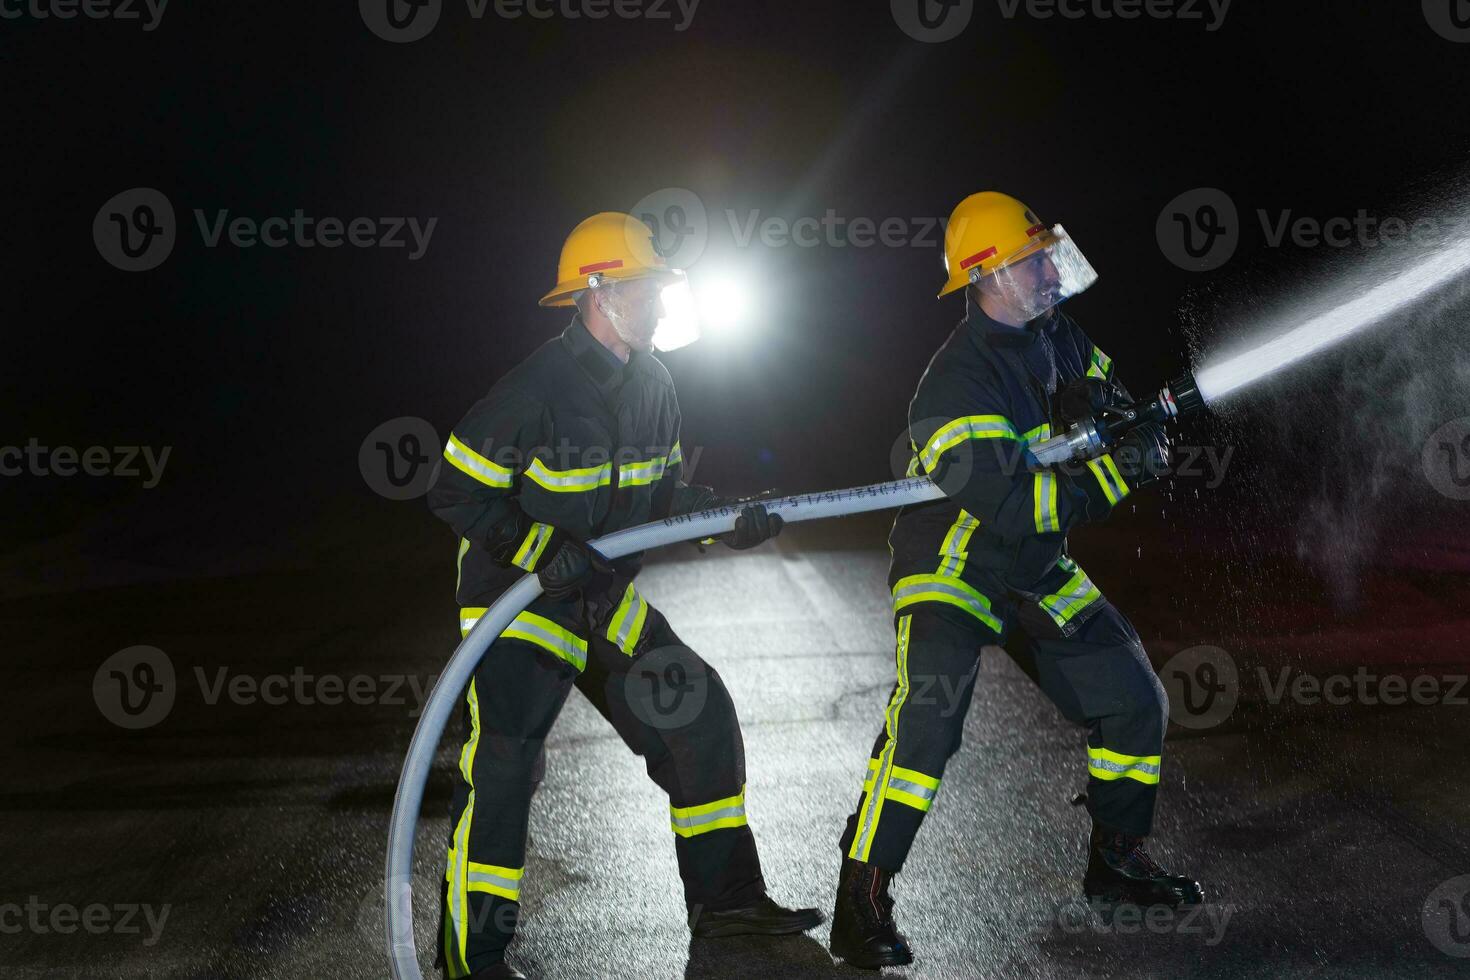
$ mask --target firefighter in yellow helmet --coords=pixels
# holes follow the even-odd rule
[[[947,280],[940,297],[964,290],[968,313],[930,363],[910,406],[911,473],[924,473],[946,490],[946,500],[903,508],[893,524],[890,582],[897,637],[897,678],[854,811],[840,842],[844,857],[831,936],[832,953],[856,966],[873,969],[912,962],[911,951],[895,925],[889,883],[901,869],[924,817],[938,799],[947,759],[958,749],[982,647],[1004,646],[1067,717],[1087,730],[1085,799],[1093,824],[1082,890],[1106,911],[1120,903],[1172,906],[1203,901],[1198,882],[1160,869],[1143,846],[1152,824],[1167,713],[1165,693],[1132,626],[1067,553],[1068,531],[1101,519],[1167,469],[1168,443],[1161,426],[1134,428],[1110,453],[1079,468],[1041,468],[1027,464],[1028,447],[1109,405],[1131,402],[1109,359],[1058,306],[1096,281],[1094,269],[1061,226],[1048,226],[1021,202],[1005,194],[982,191],[956,207],[946,231]],[[919,680],[926,691],[955,692],[942,698],[910,696]]]
[[[601,213],[582,222],[565,241],[555,287],[540,300],[543,306],[577,308],[566,329],[500,378],[452,430],[429,505],[457,536],[459,627],[467,634],[490,604],[527,573],[537,574],[544,591],[492,644],[465,691],[465,744],[457,760],[442,911],[440,966],[450,978],[521,977],[504,958],[519,914],[530,802],[543,773],[545,739],[572,687],[579,689],[646,763],[649,775],[670,796],[668,820],[695,937],[801,932],[822,921],[816,909],[787,910],[769,899],[746,812],[743,743],[733,703],[715,670],[682,644],[660,612],[635,587],[641,555],[607,561],[585,542],[626,527],[731,503],[685,481],[679,410],[670,373],[651,353],[664,286],[683,278],[656,254],[649,229],[626,213]],[[748,504],[725,543],[736,548],[754,547],[780,531],[780,518]],[[665,679],[683,693],[671,700],[648,679]],[[576,823],[588,818],[580,811],[559,818]],[[703,706],[686,718],[684,703]],[[626,896],[631,915],[641,899]]]

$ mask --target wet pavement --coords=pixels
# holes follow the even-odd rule
[[[388,534],[384,561],[301,568],[71,590],[61,586],[0,602],[8,642],[0,704],[11,726],[0,806],[0,974],[7,978],[382,978],[381,878],[386,820],[419,699],[457,640],[443,556],[422,547],[420,520]],[[918,962],[892,975],[923,977],[1417,977],[1464,975],[1470,960],[1470,768],[1463,763],[1470,713],[1445,686],[1434,703],[1323,703],[1281,694],[1278,669],[1352,675],[1354,659],[1270,662],[1238,650],[1238,702],[1225,718],[1170,727],[1155,856],[1203,880],[1211,902],[1195,916],[1101,925],[1076,904],[1088,822],[1070,800],[1085,782],[1082,738],[1003,654],[985,654],[964,741],[894,897]],[[749,764],[748,807],[773,895],[787,904],[830,908],[839,858],[835,840],[856,797],[893,674],[881,525],[869,520],[787,531],[777,546],[743,554],[678,547],[656,557],[639,583],[687,642],[721,670],[741,714]],[[689,942],[662,796],[618,737],[574,694],[550,741],[547,779],[535,804],[522,929],[511,958],[534,977],[861,977],[826,956],[824,927],[807,937]],[[1099,585],[1137,618],[1157,666],[1183,648],[1229,639],[1178,628],[1167,589],[1085,561]],[[455,734],[444,742],[420,830],[419,946],[428,968]],[[138,644],[164,651],[174,679],[119,662],[120,676],[170,690],[172,705],[122,708],[105,659]],[[1419,663],[1464,663],[1462,630],[1448,623],[1441,650],[1416,650]]]

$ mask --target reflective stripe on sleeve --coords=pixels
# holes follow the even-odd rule
[[[921,465],[926,473],[932,472],[943,453],[971,439],[1002,439],[1019,440],[1019,436],[1011,422],[1002,415],[977,415],[957,419],[943,426],[929,439],[920,455]]]
[[[660,456],[649,460],[631,463],[619,467],[619,486],[639,486],[651,484],[662,478],[668,465],[668,458]]]
[[[499,465],[471,449],[452,432],[444,452],[444,458],[458,469],[487,486],[504,489],[512,486],[514,474],[510,468]]]
[[[544,464],[539,458],[534,458],[524,473],[527,477],[546,490],[559,493],[591,491],[611,483],[612,466],[609,462],[600,466],[561,471],[552,469]]]
[[[1113,363],[1111,358],[1100,350],[1094,347],[1091,354],[1091,358],[1087,373],[1088,377],[1107,381],[1110,375]]]
[[[1087,466],[1099,484],[1110,504],[1115,505],[1131,493],[1110,453],[1098,458],[1087,461]]]
[[[513,564],[527,571],[534,571],[552,535],[553,529],[550,525],[537,522],[532,527],[512,560]]]
[[[1057,505],[1057,484],[1056,475],[1049,471],[1042,471],[1033,475],[1034,517],[1034,525],[1037,533],[1051,533],[1060,532],[1061,528]]]

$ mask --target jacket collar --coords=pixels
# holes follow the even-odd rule
[[[622,387],[629,364],[639,355],[634,352],[628,366],[624,365],[618,357],[592,336],[578,314],[564,331],[561,338],[563,343],[584,372],[603,395],[610,398]]]
[[[978,344],[1023,351],[1032,347],[1043,332],[1052,333],[1056,328],[1056,308],[1019,327],[1002,323],[991,318],[976,304],[967,300],[967,315],[964,322],[972,339]]]

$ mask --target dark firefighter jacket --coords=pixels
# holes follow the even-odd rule
[[[429,494],[428,505],[459,536],[458,600],[465,614],[485,608],[526,573],[551,557],[547,547],[554,529],[582,541],[668,516],[689,488],[681,486],[680,416],[672,379],[663,364],[651,355],[634,352],[625,366],[593,337],[578,317],[563,332],[501,378],[451,432],[438,479]],[[555,609],[543,596],[530,608],[584,638],[586,630],[572,609]],[[629,601],[637,605],[630,581],[641,566],[640,554],[615,561],[619,577],[629,582]],[[517,539],[505,545],[508,529]]]
[[[1118,503],[1131,491],[1109,455],[1081,466],[1030,472],[1025,447],[1063,430],[1053,408],[1058,386],[1088,376],[1108,382],[1110,401],[1126,401],[1127,393],[1113,379],[1113,364],[1059,308],[1020,329],[995,322],[974,306],[930,362],[910,406],[911,473],[927,473],[949,493],[946,500],[901,509],[889,537],[893,555],[890,579],[897,614],[919,603],[939,603],[965,612],[1000,634],[1005,620],[995,601],[1006,596],[1036,603],[1065,635],[1075,630],[1101,596],[1066,554],[1066,533],[1086,518],[1089,498]]]

